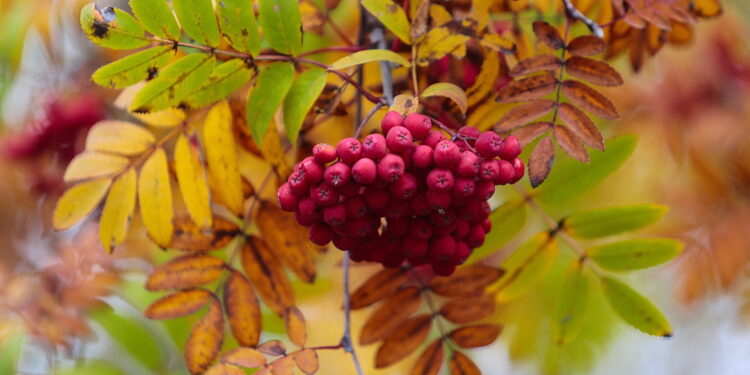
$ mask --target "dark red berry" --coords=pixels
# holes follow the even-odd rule
[[[499,155],[504,148],[503,146],[503,142],[499,135],[491,131],[488,131],[481,134],[478,138],[476,142],[476,149],[479,154],[483,157],[489,159],[493,158]]]
[[[431,190],[426,191],[426,199],[431,208],[442,209],[449,208],[452,202],[452,197],[451,192]]]
[[[425,168],[430,167],[433,163],[433,149],[426,145],[417,145],[412,155],[412,161],[414,166],[418,168]]]
[[[469,144],[473,146],[474,145],[477,138],[481,135],[481,131],[478,129],[474,127],[470,126],[464,126],[458,130],[457,134],[465,138],[468,138]]]
[[[421,219],[415,219],[410,222],[409,227],[409,236],[417,239],[426,240],[431,238],[433,233],[433,229],[431,224],[427,220]]]
[[[432,123],[431,119],[427,116],[418,113],[414,113],[407,116],[404,120],[403,126],[407,128],[411,133],[414,139],[419,140],[424,139],[428,134],[432,127]]]
[[[406,258],[410,260],[424,257],[428,253],[429,247],[429,242],[426,240],[422,240],[410,237],[406,237],[401,242],[401,249],[402,253]]]
[[[443,235],[438,237],[433,238],[430,242],[428,257],[430,262],[434,264],[440,262],[444,262],[450,259],[455,249],[455,242],[454,238],[449,235]]]
[[[455,226],[453,231],[451,234],[457,239],[463,239],[468,233],[470,229],[470,225],[468,221],[466,220],[459,219],[455,220]]]
[[[295,171],[289,176],[287,181],[290,191],[295,195],[299,197],[303,197],[308,194],[310,184],[305,175],[303,171]]]
[[[473,195],[475,191],[475,184],[473,179],[471,178],[461,176],[456,179],[453,186],[453,191],[454,197],[469,197]]]
[[[413,213],[420,216],[428,215],[431,209],[431,207],[427,199],[425,191],[418,191],[409,201],[410,208]]]
[[[293,212],[297,210],[299,200],[298,197],[293,194],[290,189],[288,183],[283,183],[277,192],[277,197],[280,206],[284,211]]]
[[[422,144],[426,145],[434,149],[437,145],[440,142],[446,139],[444,135],[440,131],[434,130],[430,130],[427,135],[423,141]]]
[[[433,155],[434,163],[439,167],[447,168],[451,168],[456,165],[459,160],[461,156],[460,150],[458,148],[453,142],[447,140],[443,140],[438,143],[435,148]]]
[[[408,199],[412,197],[416,194],[417,188],[417,181],[415,177],[410,173],[406,172],[402,177],[394,182],[390,186],[390,191],[396,198],[401,199]]]
[[[363,217],[367,212],[367,205],[365,199],[361,195],[357,195],[348,198],[345,203],[347,211],[347,218],[356,218]]]
[[[474,198],[485,201],[491,198],[495,191],[494,181],[478,181],[475,185],[475,189]]]
[[[368,207],[374,210],[381,210],[387,207],[391,197],[389,193],[383,189],[379,189],[375,187],[367,187],[363,195],[367,203]]]
[[[464,151],[466,152],[462,152],[460,158],[456,167],[456,171],[459,175],[468,177],[477,175],[479,171],[481,166],[479,157],[473,152],[469,151]]]
[[[495,160],[488,160],[480,163],[480,171],[478,175],[479,179],[485,181],[493,181],[494,182],[497,178],[499,174],[499,168]]]
[[[328,206],[337,203],[338,201],[339,194],[335,191],[333,187],[325,183],[321,183],[314,186],[310,189],[310,197],[314,203],[320,206]]]
[[[395,218],[401,218],[405,217],[411,213],[407,200],[395,199],[391,199],[386,209],[386,217],[390,219]]]
[[[515,174],[515,170],[510,162],[502,159],[496,159],[495,162],[498,168],[498,174],[494,181],[495,185],[504,185],[510,183],[514,178]]]
[[[509,136],[504,139],[503,143],[504,145],[501,152],[497,155],[506,160],[511,161],[516,158],[521,154],[522,150],[519,140],[514,136]]]
[[[363,152],[363,156],[375,160],[379,160],[387,154],[387,145],[385,137],[383,135],[375,133],[367,136],[362,143]]]
[[[470,228],[469,232],[465,238],[464,236],[464,240],[470,248],[476,248],[482,245],[485,239],[485,232],[483,227],[480,223],[480,225],[475,225]]]
[[[323,224],[317,224],[310,227],[309,232],[309,238],[311,242],[319,246],[324,246],[333,240],[334,233],[331,227],[327,225]]]
[[[342,203],[326,207],[323,210],[323,218],[324,222],[332,226],[341,225],[346,221],[347,215],[346,205]]]
[[[383,134],[388,134],[391,128],[398,126],[402,126],[404,121],[403,115],[397,111],[388,111],[381,122],[381,129]]]
[[[387,232],[396,236],[400,237],[404,237],[408,235],[409,231],[409,226],[412,219],[407,216],[406,217],[396,218],[387,218]]]
[[[450,170],[442,168],[436,168],[429,172],[427,176],[427,185],[430,190],[434,190],[443,192],[448,191],[453,188],[454,182],[454,178],[452,173]]]
[[[375,162],[371,159],[367,158],[363,158],[354,163],[351,169],[351,176],[354,181],[361,185],[367,185],[375,181],[377,177],[377,170]]]
[[[334,235],[333,242],[334,246],[344,251],[354,249],[357,244],[357,240],[353,237],[349,236],[344,236]]]
[[[393,154],[389,154],[384,157],[378,163],[377,167],[378,171],[378,175],[381,179],[390,183],[397,180],[403,176],[405,167],[403,160],[400,156]]]
[[[520,180],[524,175],[524,164],[522,160],[518,158],[516,158],[512,162],[514,170],[514,176],[512,180],[511,179],[511,183],[514,183]]]
[[[442,262],[440,263],[434,263],[432,264],[432,268],[434,272],[437,276],[448,276],[452,274],[455,270],[456,269],[456,265],[452,263],[448,262]]]
[[[295,166],[295,170],[303,172],[307,181],[311,184],[317,183],[323,178],[324,166],[321,164],[315,161],[314,157],[307,157],[302,161]]]
[[[471,254],[471,250],[467,244],[462,241],[457,241],[454,251],[451,257],[450,262],[457,265],[463,264],[468,258]]]

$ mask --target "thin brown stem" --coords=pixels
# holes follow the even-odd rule
[[[357,126],[354,136],[355,138],[359,138],[363,129],[376,112],[381,108],[385,106],[385,103],[381,102],[382,103],[377,103]]]
[[[367,49],[362,47],[349,45],[347,46],[337,46],[325,47],[304,52],[298,55],[298,57],[306,57],[312,55],[323,53],[340,52],[351,53],[361,51]]]

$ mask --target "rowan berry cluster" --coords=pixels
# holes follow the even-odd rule
[[[389,111],[381,123],[383,134],[370,134],[361,142],[354,138],[342,139],[336,147],[320,143],[313,148],[312,155],[298,163],[286,182],[278,189],[278,199],[282,209],[295,213],[298,223],[309,228],[309,239],[321,247],[332,241],[337,248],[348,251],[351,260],[380,262],[387,267],[397,267],[406,261],[413,265],[430,264],[437,275],[448,275],[466,260],[473,250],[482,244],[490,228],[488,199],[494,194],[495,186],[516,182],[524,175],[524,164],[518,157],[522,147],[513,135],[503,139],[492,131],[482,133],[474,127],[462,127],[452,139],[446,139],[443,133],[432,129],[432,119],[416,112],[405,117],[395,111]]]

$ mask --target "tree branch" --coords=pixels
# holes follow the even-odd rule
[[[374,17],[368,12],[363,10],[365,14],[366,25],[370,25],[372,30],[368,33],[372,44],[375,44],[380,49],[388,49],[387,42],[383,25]],[[388,105],[392,105],[393,101],[393,81],[390,63],[386,61],[380,61],[380,72],[382,84],[383,95],[386,99]]]
[[[566,12],[569,16],[582,22],[587,26],[594,35],[600,38],[604,38],[604,34],[602,28],[598,24],[587,17],[572,4],[570,0],[563,0]]]
[[[350,353],[358,375],[364,375],[364,374],[357,356],[351,337],[351,321],[350,317],[351,313],[351,307],[349,289],[349,277],[350,261],[348,253],[344,253],[343,264],[343,281],[342,279],[343,287],[344,309],[344,331],[340,346],[346,351]]]

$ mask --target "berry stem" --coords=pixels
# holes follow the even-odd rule
[[[361,133],[365,126],[376,112],[381,108],[385,106],[385,103],[381,102],[377,103],[358,125],[355,131],[354,138],[359,138],[361,134]]]

